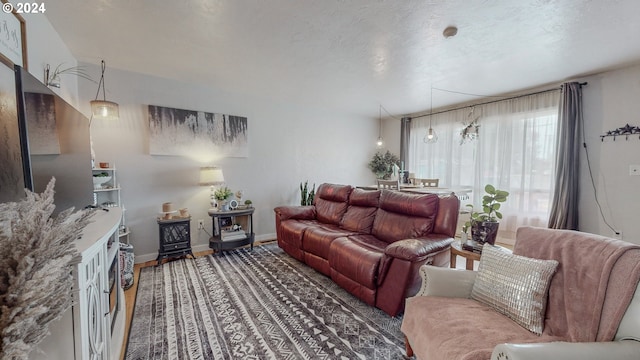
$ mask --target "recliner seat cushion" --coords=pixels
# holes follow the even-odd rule
[[[332,242],[330,248],[329,263],[333,272],[334,271],[362,286],[374,290],[378,286],[376,285],[379,264],[384,256],[384,249],[377,249],[373,246],[369,245],[364,242],[359,242],[346,237],[341,237]]]
[[[318,227],[319,223],[314,220],[293,220],[286,220],[281,223],[281,232],[282,238],[280,240],[292,245],[293,245],[297,248],[302,249],[302,239],[305,231],[309,228]]]
[[[324,259],[329,259],[329,251],[331,242],[337,238],[354,234],[354,232],[342,229],[336,226],[331,226],[325,225],[306,229],[303,236],[302,245],[302,249],[306,252],[316,255]]]

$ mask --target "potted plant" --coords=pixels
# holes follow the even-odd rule
[[[488,243],[494,246],[499,224],[498,220],[502,218],[502,214],[499,210],[502,203],[506,202],[509,192],[501,190],[497,190],[493,185],[487,184],[484,189],[486,193],[483,197],[482,204],[482,212],[477,212],[473,211],[473,205],[467,205],[471,210],[470,220],[464,223],[463,231],[471,229],[472,240],[477,243],[481,244]]]
[[[248,208],[251,208],[252,206],[252,201],[248,199],[244,201],[244,205]]]
[[[387,149],[386,153],[379,152],[379,151],[375,153],[368,165],[369,169],[375,174],[377,179],[389,179],[393,173],[394,169],[394,165],[399,165],[400,159],[388,150]]]
[[[222,211],[227,211],[228,209],[228,204],[227,200],[233,195],[233,193],[227,186],[216,189],[214,193],[214,198],[219,202]]]
[[[93,179],[94,189],[101,189],[106,182],[110,181],[112,177],[110,175],[108,172],[102,172],[94,174],[93,175]]]
[[[314,183],[310,191],[308,185],[308,181],[305,181],[304,184],[300,183],[301,202],[301,206],[309,205],[313,205],[313,201],[315,196],[315,185]]]

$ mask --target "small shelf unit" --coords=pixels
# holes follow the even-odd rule
[[[120,207],[122,211],[122,216],[120,226],[118,233],[119,240],[124,243],[129,244],[129,237],[130,233],[129,229],[126,225],[125,218],[126,209],[122,203],[121,198],[121,187],[117,180],[117,171],[115,167],[108,167],[106,168],[96,167],[91,170],[94,177],[98,174],[105,173],[110,177],[110,180],[100,185],[94,185],[93,196],[93,205],[107,208],[112,207]]]

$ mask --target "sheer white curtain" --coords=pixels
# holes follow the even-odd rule
[[[429,127],[429,117],[413,118],[412,123],[409,150],[408,169],[418,177],[427,178],[440,178],[440,187],[472,187],[473,191],[471,200],[461,202],[463,207],[468,202],[480,207],[485,184],[492,184],[498,189],[510,191],[510,196],[500,210],[503,214],[499,235],[502,241],[511,242],[515,237],[515,231],[520,225],[547,226],[553,196],[555,149],[560,91],[549,91],[541,93],[477,106],[470,108],[449,111],[431,116],[431,125],[440,138],[436,144],[424,144],[423,139]],[[460,132],[464,124],[478,117],[479,135],[477,140],[461,144]]]

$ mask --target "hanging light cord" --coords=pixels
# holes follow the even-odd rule
[[[381,118],[382,105],[380,103],[379,110],[379,140],[381,137],[381,129],[382,125]]]
[[[429,117],[430,125],[430,129],[432,129],[432,118],[433,100],[433,88],[432,86],[430,93],[430,108]]]
[[[97,100],[99,95],[100,89],[102,86],[103,94],[103,100],[106,101],[106,94],[104,82],[104,75],[106,67],[105,61],[103,59],[101,62],[101,77],[99,82],[97,91],[96,95],[95,100]]]

